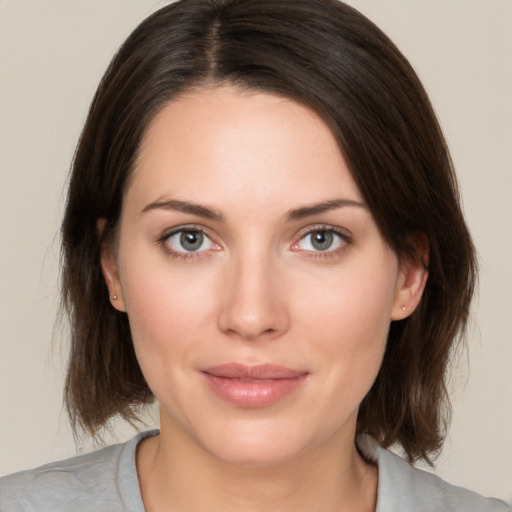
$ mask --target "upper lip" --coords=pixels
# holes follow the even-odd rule
[[[267,379],[291,379],[300,377],[305,375],[309,372],[298,370],[278,365],[270,364],[262,364],[250,365],[239,363],[225,363],[201,370],[205,373],[218,377],[234,379],[269,380]]]

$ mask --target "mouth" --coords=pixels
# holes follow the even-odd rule
[[[305,382],[308,372],[271,364],[251,365],[236,363],[227,363],[202,370],[203,375],[210,390],[223,400],[242,408],[259,408],[268,407],[277,403],[297,390]]]

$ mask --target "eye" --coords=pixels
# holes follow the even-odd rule
[[[180,253],[194,253],[206,251],[217,247],[205,233],[197,229],[180,229],[179,231],[175,231],[165,239],[166,243],[173,252]]]
[[[301,237],[301,239],[292,247],[296,250],[299,250],[315,252],[327,252],[334,251],[349,242],[346,236],[337,232],[333,229],[315,229],[310,231]]]

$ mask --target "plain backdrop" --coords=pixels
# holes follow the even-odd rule
[[[62,215],[68,169],[87,108],[97,84],[113,53],[132,29],[161,3],[149,0],[0,0],[0,441],[0,475],[77,453],[62,405],[61,392],[67,337],[54,329],[58,300],[59,224]],[[455,364],[451,384],[454,409],[453,425],[435,471],[450,482],[512,501],[512,151],[512,2],[508,0],[354,0],[350,2],[378,24],[394,40],[416,68],[434,104],[449,143],[461,185],[467,219],[479,251],[481,270],[480,297],[475,304],[468,353]],[[116,438],[126,440],[134,430],[119,424]]]

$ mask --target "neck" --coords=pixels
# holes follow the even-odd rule
[[[265,509],[282,512],[306,510],[315,510],[343,512],[374,512],[376,504],[377,480],[377,468],[366,463],[359,455],[352,440],[344,446],[339,442],[337,451],[330,440],[290,460],[270,464],[244,465],[230,463],[219,459],[206,451],[195,442],[169,430],[162,430],[161,435],[146,440],[141,443],[137,452],[137,469],[146,512],[182,512],[191,510],[260,512]]]

